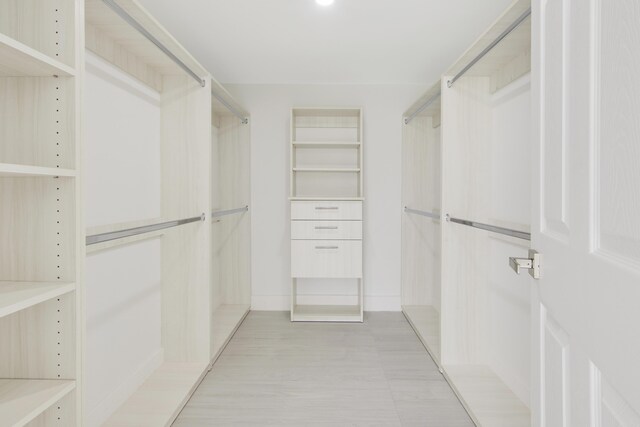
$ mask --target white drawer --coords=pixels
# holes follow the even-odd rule
[[[294,240],[334,240],[338,239],[349,240],[362,240],[362,221],[291,221],[291,238]]]
[[[291,240],[291,270],[293,278],[362,278],[362,241],[355,240],[349,241],[323,240]]]
[[[291,204],[291,220],[362,220],[362,201],[293,201]]]

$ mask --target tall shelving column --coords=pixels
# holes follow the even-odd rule
[[[291,321],[301,321],[363,322],[363,316],[362,232],[363,214],[363,119],[362,110],[358,108],[293,108],[291,116],[290,169],[291,230],[291,273],[292,277],[291,304]],[[335,295],[318,295],[327,287],[322,285],[326,279],[337,280],[332,286]],[[356,292],[349,292],[351,282],[356,282]]]
[[[150,358],[143,359],[144,371],[121,366],[115,361],[102,362],[126,372],[126,378],[118,383],[92,384],[93,398],[87,405],[100,425],[113,426],[133,425],[137,427],[169,425],[174,421],[208,370],[211,362],[211,224],[208,220],[211,203],[210,177],[211,139],[211,78],[207,70],[146,10],[135,0],[85,0],[86,47],[109,68],[117,67],[146,86],[143,92],[152,94],[154,118],[137,125],[154,127],[149,131],[157,137],[148,153],[150,160],[157,159],[159,172],[153,191],[158,191],[153,212],[159,212],[159,217],[136,218],[127,223],[105,223],[93,226],[88,235],[120,231],[137,226],[187,220],[183,225],[165,229],[158,233],[145,233],[128,238],[109,241],[90,246],[93,258],[104,254],[102,261],[112,253],[122,254],[120,246],[152,238],[159,238],[157,252],[150,256],[157,267],[159,305],[153,307],[153,319],[143,325],[129,322],[121,324],[114,319],[110,326],[126,337],[121,342],[133,339],[153,328],[154,340],[147,348]],[[91,379],[106,368],[91,358],[87,364]],[[135,260],[133,265],[111,264],[114,269],[135,272]],[[106,177],[97,175],[99,171],[87,171],[91,184]],[[90,340],[103,339],[99,331],[94,328],[88,330]],[[90,140],[86,146],[95,150],[98,140]],[[127,152],[113,162],[128,162]],[[120,190],[116,187],[107,189],[107,196]],[[89,282],[89,292],[97,291],[90,285],[99,283]],[[98,393],[109,398],[100,400]]]
[[[402,311],[415,330],[436,363],[440,364],[441,286],[440,272],[441,258],[441,141],[440,135],[441,121],[441,104],[440,99],[441,83],[439,79],[428,91],[409,108],[404,117],[402,148],[402,205],[404,209],[402,220]]]
[[[251,214],[249,206],[251,198],[251,173],[250,168],[251,134],[248,114],[218,82],[212,79],[211,166],[211,209],[212,215],[211,258],[211,311],[211,354],[213,362],[217,359],[235,332],[249,312],[251,305]]]
[[[72,0],[37,1],[1,0],[0,5],[0,141],[0,284],[0,421],[3,425],[73,426],[81,424],[82,302],[82,274],[83,234],[80,185],[80,136],[78,125],[82,55],[82,23],[75,20],[83,15],[83,3]]]

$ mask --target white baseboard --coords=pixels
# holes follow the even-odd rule
[[[257,311],[290,311],[290,295],[252,295],[252,310]],[[401,311],[401,300],[400,296],[364,296],[364,311]],[[345,296],[328,296],[299,296],[299,302],[306,304],[348,304],[353,303],[353,297]]]
[[[164,360],[164,354],[163,349],[160,349],[138,367],[133,374],[112,391],[108,395],[108,396],[88,411],[87,420],[87,425],[91,427],[97,427],[102,425],[141,385],[150,377],[153,372],[161,366]]]

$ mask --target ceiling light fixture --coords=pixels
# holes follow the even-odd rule
[[[315,0],[318,5],[325,6],[329,6],[333,4],[334,2],[334,0]]]

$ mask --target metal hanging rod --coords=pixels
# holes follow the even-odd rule
[[[441,95],[441,91],[437,91],[439,92],[433,96],[426,101],[421,107],[409,116],[404,119],[404,121],[405,125],[409,124],[415,117],[427,108],[437,100]]]
[[[404,212],[423,216],[435,219],[440,219],[440,215],[436,213],[418,210],[409,208],[405,206],[404,208]]]
[[[156,38],[150,33],[139,23],[120,6],[113,0],[102,0],[105,5],[106,5],[125,21],[151,42],[181,68],[198,82],[202,87],[206,87],[206,81],[191,69]]]
[[[523,22],[531,15],[531,8],[529,8],[519,17],[488,46],[469,63],[457,74],[453,78],[447,82],[447,85],[450,89],[456,81],[460,78],[479,61],[489,52],[505,38]]]
[[[211,213],[212,218],[225,216],[232,215],[237,213],[246,212],[249,210],[249,206],[244,206],[244,207],[228,210],[219,211],[215,211]]]
[[[446,219],[447,221],[488,231],[521,239],[527,240],[531,241],[531,233],[524,232],[516,230],[480,223],[476,222],[452,217],[447,213]]]
[[[234,115],[240,119],[242,124],[248,124],[248,118],[239,112],[236,108],[231,105],[223,98],[213,91],[212,92],[212,96],[218,100],[222,105]]]
[[[87,246],[114,240],[152,232],[187,224],[206,220],[204,212],[201,216],[186,219],[170,221],[151,225],[137,227],[124,230],[110,232],[93,235],[86,237],[86,244]]]

